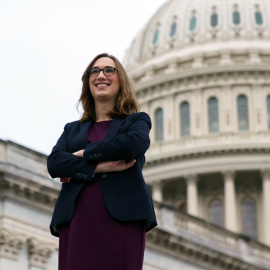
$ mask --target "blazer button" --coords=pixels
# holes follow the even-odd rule
[[[93,158],[92,155],[89,155],[89,159],[91,160]]]
[[[97,154],[94,154],[93,157],[95,160],[97,158]]]
[[[106,178],[107,176],[108,175],[104,173],[103,175],[102,173],[102,178]]]
[[[99,159],[101,157],[101,153],[98,153],[97,156]]]

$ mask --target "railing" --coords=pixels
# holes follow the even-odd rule
[[[265,269],[270,269],[270,247],[255,241],[248,237],[230,231],[220,227],[216,226],[196,217],[181,212],[173,207],[166,205],[162,203],[154,202],[159,228],[165,230],[169,231],[184,238],[188,238],[195,242],[200,243],[214,249],[227,254],[232,254],[240,259],[244,259],[246,262],[253,263],[259,266],[266,267]]]

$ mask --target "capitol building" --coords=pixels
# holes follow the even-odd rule
[[[152,120],[151,146],[146,155],[146,162],[143,173],[153,198],[159,225],[146,235],[144,270],[270,270],[270,0],[167,0],[136,35],[126,52],[123,63],[134,84],[141,109],[149,114]],[[49,235],[48,227],[52,211],[61,185],[50,179],[47,172],[45,155],[9,141],[0,141],[0,270],[57,270],[58,239]]]

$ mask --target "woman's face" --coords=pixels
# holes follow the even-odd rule
[[[120,87],[119,79],[117,71],[112,75],[108,76],[104,75],[103,71],[100,71],[98,75],[99,76],[90,75],[89,80],[90,91],[96,103],[98,101],[102,102],[106,101],[107,102],[111,102],[115,105],[117,95],[118,95]],[[106,57],[102,57],[97,60],[94,64],[92,68],[97,68],[102,69],[106,67],[112,67],[116,68],[116,66],[114,60],[110,58]]]

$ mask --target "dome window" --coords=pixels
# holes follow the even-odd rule
[[[196,28],[197,18],[194,16],[190,19],[189,28],[189,29],[192,33]]]
[[[241,19],[239,11],[234,11],[232,17],[233,15],[233,24],[235,25],[239,25],[241,23]]]
[[[153,41],[152,42],[154,46],[156,43],[157,43],[159,35],[159,29],[156,29],[155,33],[154,31]]]
[[[180,111],[181,127],[181,137],[190,136],[190,106],[188,102],[183,102],[180,107]]]
[[[218,17],[217,13],[212,13],[211,17],[210,18],[210,23],[211,27],[216,27],[218,24]]]
[[[257,25],[262,25],[263,23],[263,17],[261,12],[260,11],[256,11],[255,14],[255,20]]]
[[[209,222],[213,224],[217,225],[221,227],[224,227],[224,208],[223,204],[220,200],[216,199],[212,201],[209,206]]]
[[[208,116],[209,132],[211,133],[215,133],[219,132],[219,113],[218,102],[217,98],[213,97],[211,97],[208,101]]]
[[[158,141],[163,141],[163,110],[160,108],[158,108],[155,112],[155,140]]]
[[[238,127],[240,131],[245,131],[249,130],[249,125],[248,110],[248,106],[247,97],[244,95],[239,95],[237,101],[238,120]]]
[[[250,197],[246,197],[242,202],[241,206],[242,218],[242,230],[243,234],[247,235],[255,239],[257,239],[257,222],[256,205],[255,201],[251,198]]]
[[[176,22],[174,22],[171,24],[170,33],[170,37],[171,37],[175,36],[176,32],[177,25]]]
[[[268,126],[269,131],[270,129],[270,95],[268,95],[267,100],[267,114]]]

